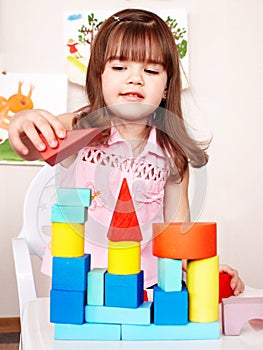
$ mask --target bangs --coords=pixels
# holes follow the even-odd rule
[[[161,64],[166,70],[168,59],[164,45],[164,41],[160,34],[150,26],[143,23],[129,22],[124,22],[117,25],[112,31],[109,37],[104,58],[104,64],[108,61],[115,59],[123,60],[127,60],[139,62],[145,62]]]

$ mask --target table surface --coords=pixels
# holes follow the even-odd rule
[[[263,350],[263,320],[254,320],[244,325],[239,336],[227,336],[221,335],[219,340],[185,341],[107,341],[107,346],[104,341],[62,341],[54,340],[54,326],[49,321],[49,298],[40,298],[35,301],[30,302],[23,315],[22,333],[23,345],[23,350],[74,350],[75,347],[78,350],[108,350],[133,350],[137,349],[150,350],[159,350],[163,348],[166,350],[220,350]],[[241,297],[259,296],[263,297],[263,290],[246,287],[246,290]]]

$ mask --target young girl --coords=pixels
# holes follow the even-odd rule
[[[141,256],[141,263],[145,276],[145,288],[157,283],[157,259],[152,256],[151,235],[152,223],[163,221],[190,221],[188,195],[189,165],[202,168],[207,162],[206,145],[197,142],[190,137],[184,125],[181,104],[181,90],[180,65],[176,46],[173,36],[166,23],[154,13],[136,9],[127,9],[114,14],[102,24],[93,44],[87,72],[86,85],[89,105],[76,113],[69,113],[56,117],[43,110],[27,111],[22,112],[13,117],[9,129],[9,140],[16,153],[25,159],[32,160],[40,158],[38,151],[44,150],[45,146],[39,137],[39,131],[43,134],[50,147],[56,147],[58,138],[65,138],[65,129],[95,127],[103,132],[103,138],[95,143],[85,148],[59,165],[60,177],[60,185],[66,186],[91,187],[93,191],[93,198],[86,227],[87,236],[85,250],[92,254],[93,266],[107,266],[107,233],[123,178],[127,178],[143,237]],[[231,285],[235,295],[243,291],[244,285],[236,271],[225,265],[221,265],[221,270],[232,275]]]

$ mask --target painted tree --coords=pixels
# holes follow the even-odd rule
[[[187,31],[185,28],[180,28],[176,19],[172,19],[169,15],[166,20],[166,22],[170,29],[176,42],[179,56],[181,59],[186,56],[187,50],[187,40],[184,39],[184,37]]]
[[[88,15],[88,26],[87,26],[83,24],[79,30],[77,31],[80,33],[78,37],[80,43],[90,45],[90,49],[92,46],[92,44],[95,37],[101,24],[104,22],[102,21],[100,21],[96,18],[95,17],[94,13],[92,13]]]

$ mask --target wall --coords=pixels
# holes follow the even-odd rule
[[[263,79],[262,60],[263,51],[261,34],[263,29],[261,17],[263,4],[260,0],[224,0],[220,1],[198,0],[184,0],[156,1],[144,1],[145,6],[149,4],[153,10],[159,7],[170,7],[185,8],[189,13],[190,77],[191,88],[184,93],[184,105],[187,121],[196,129],[201,137],[214,137],[209,151],[210,161],[206,169],[207,180],[204,184],[207,191],[202,207],[201,214],[197,213],[199,220],[218,221],[219,251],[221,260],[236,267],[248,285],[263,289],[263,279],[259,277],[263,270],[261,222],[262,215],[263,181],[262,147],[260,142],[263,123],[262,112],[262,90],[261,83]],[[0,64],[10,71],[19,72],[64,73],[63,40],[63,28],[62,15],[65,10],[92,9],[111,7],[113,12],[118,9],[130,6],[140,7],[142,1],[103,1],[45,0],[32,1],[0,0]],[[0,208],[1,236],[0,275],[1,286],[0,307],[0,317],[18,315],[18,306],[10,240],[18,233],[22,223],[22,205],[27,187],[33,177],[39,170],[39,166],[28,166],[0,165]],[[76,109],[83,102],[84,92],[76,86],[69,84],[68,110]],[[42,294],[47,293],[47,279],[41,278],[37,283]],[[192,181],[197,179],[196,171],[192,177]],[[33,261],[37,268],[40,263]]]

